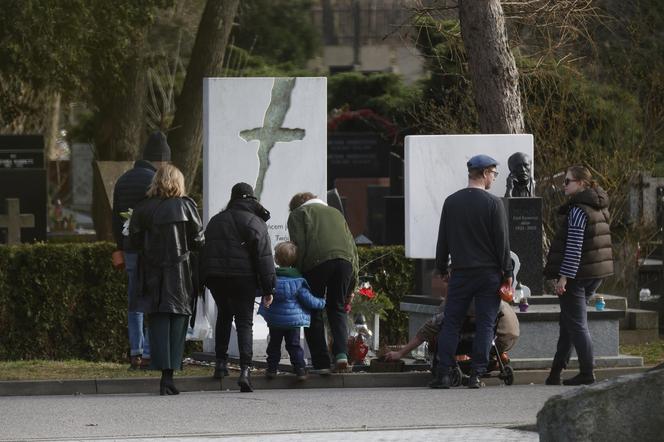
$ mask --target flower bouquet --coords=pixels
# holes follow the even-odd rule
[[[361,283],[359,288],[352,299],[351,302],[346,305],[346,311],[353,317],[358,315],[362,315],[370,321],[376,314],[380,316],[384,314],[386,310],[392,309],[393,305],[390,299],[385,294],[374,291],[371,284],[367,281]]]

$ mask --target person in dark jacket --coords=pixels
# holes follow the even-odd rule
[[[171,160],[171,151],[164,134],[160,132],[154,132],[149,138],[144,148],[142,158],[134,163],[134,167],[122,175],[117,181],[114,187],[113,197],[112,228],[117,249],[114,253],[113,266],[120,270],[124,268],[127,274],[128,284],[128,306],[132,304],[136,296],[137,282],[138,278],[137,269],[138,255],[129,242],[128,231],[122,227],[126,219],[121,214],[128,215],[129,211],[145,198],[148,189],[158,167]],[[135,311],[128,307],[128,330],[130,349],[130,369],[146,368],[150,362],[150,349],[148,333],[145,327],[143,313]]]
[[[459,340],[459,333],[471,302],[474,302],[476,331],[473,346],[469,388],[481,388],[481,376],[486,372],[489,361],[489,353],[500,302],[498,291],[503,281],[512,286],[513,270],[505,211],[501,200],[488,192],[497,176],[497,161],[486,155],[475,155],[467,162],[468,176],[468,186],[445,198],[441,214],[436,252],[436,268],[449,282],[443,322],[438,338],[438,355],[440,363],[437,369],[435,379],[428,385],[432,388],[448,389],[451,385],[451,369],[457,364],[454,359]]]
[[[240,358],[241,373],[238,382],[242,392],[253,392],[250,376],[253,356],[253,317],[255,296],[263,296],[263,301],[267,306],[271,303],[276,281],[275,268],[266,221],[270,218],[270,213],[255,199],[252,187],[246,183],[238,183],[232,188],[230,201],[225,209],[211,218],[206,228],[206,242],[202,259],[203,263],[202,279],[206,287],[209,288],[218,307],[215,337],[216,366],[213,376],[218,379],[228,374],[227,365],[227,354],[233,319],[235,320]]]
[[[186,335],[194,298],[197,292],[195,260],[192,255],[202,248],[204,241],[202,224],[194,201],[185,196],[184,176],[175,166],[165,164],[157,170],[147,194],[148,198],[135,207],[129,226],[130,238],[133,247],[140,251],[139,262],[139,293],[132,308],[147,314],[152,354],[150,368],[161,370],[160,395],[173,395],[179,393],[173,382],[173,370],[181,369]]]
[[[564,184],[565,195],[569,196],[568,201],[560,207],[559,212],[561,219],[560,225],[551,244],[544,273],[547,278],[556,280],[555,293],[559,296],[560,308],[560,333],[550,373],[545,383],[549,385],[560,385],[562,371],[568,366],[573,346],[578,356],[580,371],[578,375],[561,382],[565,385],[593,384],[594,380],[592,342],[587,323],[586,308],[587,299],[594,294],[604,278],[613,274],[612,244],[610,230],[609,198],[606,192],[595,183],[589,170],[582,166],[573,166],[567,169]]]
[[[278,366],[281,356],[281,344],[283,339],[290,357],[291,363],[295,374],[299,380],[306,380],[304,353],[300,343],[300,333],[301,327],[309,327],[311,319],[310,310],[322,310],[325,306],[325,300],[314,296],[311,292],[306,281],[294,266],[297,260],[297,247],[293,242],[287,241],[278,244],[275,248],[275,261],[280,266],[276,269],[277,283],[273,301],[269,308],[261,304],[258,313],[264,317],[269,327],[269,343],[267,349],[267,364],[266,377],[270,379],[276,377]]]

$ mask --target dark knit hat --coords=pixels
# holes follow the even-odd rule
[[[247,198],[254,198],[254,192],[252,186],[246,183],[241,182],[234,185],[231,192],[231,200]]]
[[[171,161],[171,149],[167,142],[166,136],[161,131],[156,131],[151,134],[145,146],[143,153],[143,159],[149,161]]]

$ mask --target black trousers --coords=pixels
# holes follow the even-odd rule
[[[253,323],[254,303],[257,291],[257,283],[254,277],[228,277],[226,278],[208,278],[206,285],[210,290],[218,308],[215,335],[215,350],[217,360],[226,361],[233,320],[235,320],[240,358],[240,367],[248,367],[252,365],[253,353]]]
[[[333,355],[348,355],[347,342],[348,336],[347,315],[344,309],[345,299],[353,287],[352,275],[353,271],[351,262],[341,259],[335,259],[324,262],[303,274],[307,281],[313,294],[318,297],[326,297],[325,309],[333,339],[332,346]],[[311,312],[311,323],[309,328],[305,328],[305,337],[312,356],[312,364],[315,369],[329,368],[331,364],[326,340],[323,313],[322,309]]]

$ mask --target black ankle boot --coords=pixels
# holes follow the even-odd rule
[[[215,368],[213,376],[214,379],[222,379],[223,377],[227,377],[229,374],[227,366],[227,362],[222,360],[217,360],[215,366]]]
[[[160,395],[178,395],[179,391],[175,386],[173,380],[173,369],[167,369],[162,371],[162,376],[160,382]]]
[[[549,374],[545,382],[546,385],[562,385],[561,375],[562,371],[563,371],[563,367],[554,360]]]
[[[240,376],[238,380],[238,384],[241,392],[253,392],[253,387],[251,383],[250,374],[251,367],[241,367],[241,371]]]
[[[446,368],[438,367],[436,370],[436,375],[433,380],[429,383],[429,388],[436,389],[449,389],[452,383],[449,370]]]
[[[561,377],[561,371],[554,370],[552,369],[549,374],[545,381],[545,385],[560,385],[562,384]]]
[[[579,373],[579,374],[569,379],[563,380],[562,384],[568,386],[589,385],[595,383],[595,377],[593,373]]]

